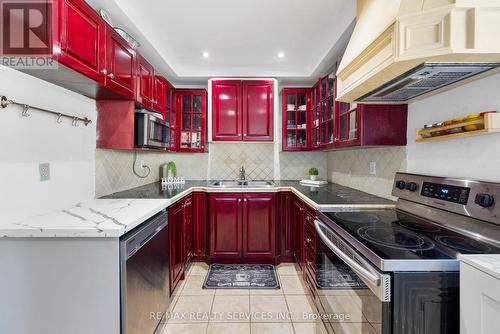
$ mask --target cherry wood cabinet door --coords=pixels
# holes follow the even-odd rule
[[[210,258],[240,258],[242,255],[242,198],[241,194],[210,194]]]
[[[184,231],[183,233],[185,219],[184,206],[184,201],[180,201],[169,208],[169,257],[170,261],[169,265],[170,275],[170,286],[171,292],[174,290],[177,283],[180,279],[185,268],[184,265]]]
[[[195,89],[191,90],[187,89],[177,89],[179,103],[178,120],[178,124],[180,125],[179,134],[179,145],[178,152],[205,152],[206,132],[206,106],[207,94],[205,90],[201,89]]]
[[[154,93],[153,104],[152,108],[156,111],[160,113],[165,117],[166,109],[166,91],[167,89],[165,80],[161,77],[159,76],[155,76],[154,78],[153,93]]]
[[[241,99],[241,81],[233,80],[214,80],[212,83],[212,141],[238,141],[242,140],[242,130],[243,126],[242,122]]]
[[[294,198],[292,193],[286,192],[288,193],[282,193],[280,197],[280,208],[281,212],[280,219],[281,217],[280,236],[281,248],[281,256],[283,260],[290,261],[293,259],[294,251],[293,228],[292,212],[293,208],[293,200]]]
[[[106,77],[101,71],[105,70],[106,49],[106,23],[82,0],[63,0],[59,2],[61,29],[59,33],[61,50],[58,60],[60,63],[78,72],[99,83],[104,84]]]
[[[243,114],[243,141],[273,141],[274,125],[274,85],[273,81],[267,80],[250,80],[242,82],[243,94],[242,108]]]
[[[183,265],[184,269],[187,268],[187,264],[192,260],[193,256],[193,207],[192,196],[188,196],[184,201],[184,227],[183,234],[184,238]]]
[[[135,87],[135,66],[136,56],[135,52],[119,34],[113,29],[107,26],[106,61],[107,65],[106,66],[107,72],[106,86],[112,89],[132,98],[134,97]]]
[[[295,197],[293,201],[292,217],[292,221],[294,233],[293,241],[294,239],[294,254],[295,260],[301,267],[303,264],[303,257],[304,253],[303,248],[304,230],[305,208],[301,200]]]
[[[154,95],[153,90],[154,72],[154,68],[148,63],[146,59],[139,55],[137,63],[137,82],[136,101],[144,106],[148,108],[152,108],[153,106]]]
[[[206,193],[194,193],[193,196],[193,250],[194,256],[207,256],[207,203]]]
[[[244,258],[273,258],[275,254],[275,194],[243,194],[243,243],[242,254]]]

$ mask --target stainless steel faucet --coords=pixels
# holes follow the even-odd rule
[[[246,174],[245,170],[243,166],[241,166],[241,168],[239,170],[239,177],[240,181],[245,181],[246,179]]]

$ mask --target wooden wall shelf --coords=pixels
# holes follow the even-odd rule
[[[440,127],[425,129],[417,129],[416,134],[416,142],[427,142],[451,139],[469,137],[483,135],[500,132],[500,113],[490,113],[485,115],[478,119],[473,120]],[[463,127],[471,125],[476,125],[478,124],[485,125],[480,129],[471,131],[467,131],[438,136],[430,137],[423,137],[427,134],[432,133],[430,132],[444,131],[460,127]]]

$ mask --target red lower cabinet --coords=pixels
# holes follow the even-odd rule
[[[291,192],[287,192],[280,195],[280,227],[279,229],[280,237],[276,239],[280,242],[278,249],[280,250],[281,260],[289,262],[289,261],[293,261],[294,250],[293,229],[292,213],[294,196]]]
[[[209,209],[210,223],[210,258],[264,258],[262,259],[275,257],[275,194],[241,194],[210,194],[210,205]]]
[[[193,224],[193,205],[192,196],[188,196],[184,201],[184,229],[183,233],[184,239],[184,267],[186,268],[188,263],[192,260],[193,256],[193,231],[194,233]]]
[[[304,260],[303,257],[304,254],[303,249],[304,227],[305,211],[305,207],[301,200],[297,198],[294,198],[293,203],[292,214],[292,218],[291,220],[294,234],[293,238],[294,250],[293,254],[294,254],[295,262],[297,262],[302,268]]]
[[[242,254],[244,258],[274,258],[275,250],[275,194],[243,194],[243,243]]]
[[[207,255],[207,197],[206,193],[194,193],[193,196],[193,252],[195,257],[203,257]]]
[[[185,257],[184,252],[184,219],[185,215],[184,210],[184,200],[175,204],[168,209],[169,213],[169,249],[170,293],[172,293],[182,276],[184,269],[184,261]]]
[[[184,274],[188,264],[191,260],[193,256],[193,199],[191,195],[189,195],[173,205],[168,209],[169,215],[169,254],[170,264],[169,268],[170,284],[170,293],[172,293],[180,279],[184,279]]]
[[[241,194],[210,194],[210,258],[240,258],[242,254],[242,198]]]

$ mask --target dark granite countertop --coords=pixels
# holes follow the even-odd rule
[[[108,199],[118,198],[121,199],[128,198],[151,199],[171,199],[179,195],[192,189],[196,189],[209,192],[276,192],[282,190],[291,190],[300,195],[320,210],[328,210],[328,207],[355,206],[378,206],[391,207],[395,205],[393,201],[373,195],[348,187],[333,183],[329,183],[325,186],[317,187],[302,186],[298,181],[285,181],[287,180],[276,181],[276,186],[268,188],[249,188],[245,187],[227,188],[214,187],[210,185],[212,181],[201,180],[197,181],[187,181],[182,185],[178,185],[162,186],[160,182],[153,183],[109,195],[101,198]]]

